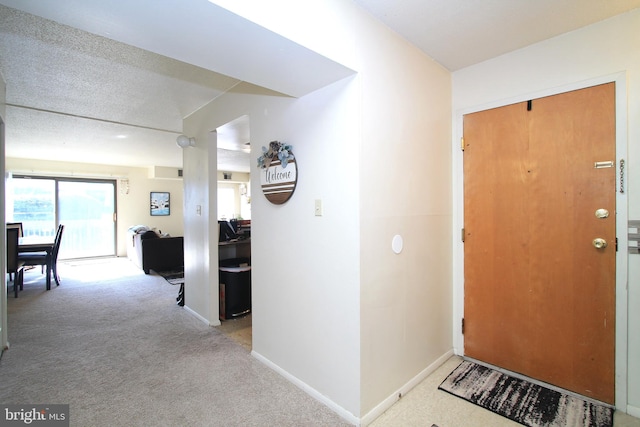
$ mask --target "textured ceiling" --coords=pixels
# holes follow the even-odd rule
[[[0,0],[0,40],[0,70],[7,84],[6,157],[76,161],[133,166],[182,166],[182,152],[174,142],[181,132],[183,119],[243,81],[261,86],[283,96],[302,96],[352,74],[349,69],[205,0],[110,0],[62,0],[54,2],[35,0]],[[249,172],[249,153],[226,148],[219,151],[218,169]],[[175,22],[188,23],[178,29]]]
[[[182,133],[182,120],[243,80],[291,96],[300,96],[346,76],[352,71],[235,15],[206,0],[110,0],[58,0],[54,2],[38,0],[0,0],[0,72],[7,83],[6,156],[11,157],[77,161],[117,165],[182,167],[182,151],[175,145],[175,137]],[[385,0],[353,0],[450,70],[455,70],[624,12],[640,6],[639,0]],[[249,172],[249,155],[241,150],[249,139],[247,118],[240,118],[218,131],[220,169]],[[287,73],[269,61],[288,64]],[[186,26],[176,29],[176,22],[189,22]]]
[[[237,84],[239,80],[140,49],[15,10],[0,5],[0,70],[7,83],[6,157],[50,159],[122,165],[167,166],[182,167],[182,151],[176,144],[176,137],[182,133],[182,122],[184,118]]]

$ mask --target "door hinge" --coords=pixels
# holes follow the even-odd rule
[[[531,111],[532,109],[532,100],[528,100],[530,101],[527,101],[527,111]]]
[[[465,321],[463,317],[461,320],[461,331],[463,335],[465,332]]]
[[[461,151],[464,151],[465,150],[464,141],[464,137],[461,137]]]
[[[615,250],[617,253],[618,249],[618,239],[616,236],[615,241]]]
[[[461,240],[464,244],[465,240],[465,228],[462,228],[461,231]]]

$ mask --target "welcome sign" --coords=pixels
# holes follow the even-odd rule
[[[267,200],[274,204],[282,204],[289,200],[295,190],[297,182],[297,165],[294,159],[288,161],[284,167],[280,160],[275,159],[269,163],[269,166],[264,168],[260,171],[261,175],[261,184],[262,190]]]

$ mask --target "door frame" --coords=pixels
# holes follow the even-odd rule
[[[2,273],[3,283],[0,292],[0,358],[4,350],[8,348],[9,343],[8,338],[8,326],[7,303],[7,288],[6,279],[7,275],[6,262],[6,258],[3,254],[0,258],[0,273]],[[0,152],[2,159],[0,166],[0,172],[4,178],[5,176],[5,126],[4,122],[3,111],[0,111]],[[5,196],[0,199],[0,217],[2,223],[6,223],[5,206]],[[6,231],[0,239],[3,248],[6,248]],[[1,185],[3,190],[1,194],[5,194],[5,178]],[[3,81],[0,76],[0,89],[1,91]]]
[[[464,312],[464,248],[461,238],[461,230],[464,226],[463,155],[460,142],[463,134],[463,116],[467,114],[580,89],[611,82],[615,82],[616,152],[616,164],[617,188],[620,188],[619,161],[628,159],[627,100],[626,73],[623,72],[551,88],[460,110],[454,112],[452,153],[453,225],[452,235],[453,239],[453,338],[454,354],[464,356],[464,336],[461,329],[461,322]],[[616,320],[615,343],[615,407],[627,413],[627,398],[628,376],[627,366],[628,350],[627,336],[628,326],[628,208],[627,189],[625,183],[625,193],[616,192],[616,233],[618,240],[618,250],[616,254]],[[628,174],[625,169],[624,178],[626,184]]]

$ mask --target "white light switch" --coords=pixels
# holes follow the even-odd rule
[[[322,200],[320,199],[316,199],[315,202],[315,216],[321,216],[323,215]]]

